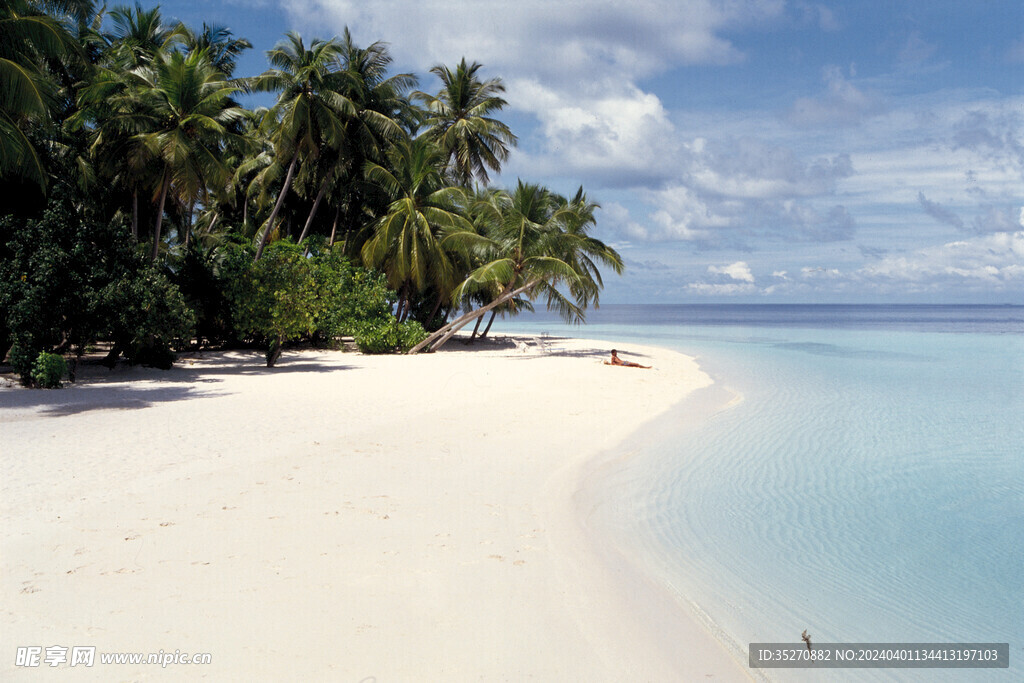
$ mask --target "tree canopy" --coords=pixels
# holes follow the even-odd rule
[[[500,116],[507,105],[501,78],[485,76],[484,65],[464,59],[452,67],[438,63],[427,76],[437,89],[420,89],[415,74],[390,72],[392,59],[386,42],[359,45],[347,28],[340,37],[308,39],[289,32],[267,54],[268,69],[250,77],[235,74],[238,59],[252,44],[220,25],[188,26],[167,21],[155,5],[98,6],[89,0],[0,0],[0,177],[5,201],[0,218],[0,352],[15,344],[19,358],[51,352],[79,355],[97,340],[109,343],[110,358],[170,357],[174,349],[197,344],[265,344],[271,363],[289,341],[336,344],[339,335],[362,334],[361,348],[376,350],[437,348],[466,323],[492,311],[515,312],[537,301],[577,322],[599,301],[603,269],[622,271],[622,259],[592,234],[597,206],[580,190],[572,197],[520,180],[510,190],[492,183],[518,142]],[[238,98],[253,91],[273,94],[273,106],[247,110]],[[364,311],[362,324],[338,310]]]

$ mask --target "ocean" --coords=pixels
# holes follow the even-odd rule
[[[585,327],[566,326],[546,312],[497,323],[494,329],[613,340],[630,360],[630,342],[670,347],[694,356],[717,384],[693,396],[622,447],[634,453],[601,481],[596,523],[612,537],[647,556],[647,568],[745,663],[750,642],[798,643],[805,629],[816,643],[1009,642],[1011,669],[852,669],[832,670],[760,669],[753,673],[768,680],[1024,680],[1024,369],[1024,306],[681,305],[677,306],[605,306],[589,314]]]

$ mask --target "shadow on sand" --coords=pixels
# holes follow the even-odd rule
[[[284,354],[275,368],[266,368],[262,352],[213,352],[183,356],[171,369],[165,370],[120,364],[111,369],[100,363],[101,356],[85,357],[79,365],[76,383],[64,383],[64,389],[54,390],[27,389],[16,386],[12,375],[5,375],[7,387],[0,386],[0,423],[7,417],[14,419],[37,416],[59,417],[95,410],[136,410],[160,403],[217,397],[227,393],[203,386],[223,382],[223,376],[266,375],[297,373],[320,373],[346,369],[350,366],[308,360],[297,354]],[[4,415],[4,411],[32,410],[32,415]]]

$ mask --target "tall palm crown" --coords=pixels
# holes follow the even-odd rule
[[[41,3],[28,0],[0,0],[0,179],[19,177],[29,179],[44,188],[46,183],[43,167],[35,148],[25,133],[29,122],[39,125],[50,123],[51,113],[56,101],[58,86],[45,66],[46,62],[80,51],[79,45],[55,17],[45,15],[43,11],[49,3]],[[57,9],[75,9],[72,3],[58,3]]]
[[[288,32],[286,39],[267,52],[267,56],[273,67],[251,81],[253,90],[279,93],[277,101],[264,117],[263,128],[268,131],[279,163],[286,159],[288,165],[282,189],[258,240],[256,259],[260,257],[273,229],[285,197],[290,189],[299,160],[315,160],[324,148],[338,147],[344,136],[346,119],[356,114],[356,107],[342,92],[346,77],[339,71],[340,46],[337,40],[314,40],[308,50],[299,34]]]
[[[211,64],[228,77],[232,76],[237,63],[238,56],[245,50],[252,48],[252,44],[246,38],[234,38],[232,32],[225,27],[215,25],[211,26],[204,23],[202,32],[197,32],[187,27],[181,27],[181,41],[186,50],[190,52],[201,50],[206,50]]]
[[[111,61],[118,67],[126,69],[149,64],[163,51],[182,36],[182,28],[169,25],[164,22],[159,6],[146,10],[137,2],[134,7],[120,6],[114,8],[109,15],[113,25],[112,29],[105,37],[111,48]]]
[[[123,131],[132,132],[133,148],[142,151],[164,168],[157,191],[158,205],[151,257],[155,260],[159,249],[164,206],[168,192],[173,188],[175,195],[186,204],[203,195],[210,184],[225,182],[229,174],[222,161],[224,140],[237,136],[233,128],[244,118],[244,111],[231,99],[240,87],[231,83],[210,62],[205,51],[184,54],[179,52],[161,53],[152,65],[140,67],[129,73],[128,85],[111,102],[113,109],[119,113],[108,125],[120,127]]]
[[[336,139],[324,144],[317,164],[303,170],[303,183],[311,187],[319,182],[319,190],[299,242],[306,236],[320,201],[329,189],[334,188],[338,216],[343,206],[349,223],[362,216],[364,200],[361,179],[362,170],[367,161],[384,162],[383,150],[403,137],[403,127],[413,120],[406,94],[417,80],[410,74],[387,75],[392,59],[384,43],[376,42],[365,48],[356,45],[347,27],[337,43],[337,81],[335,85],[339,94],[352,104],[351,110],[339,111],[343,133]]]
[[[338,69],[340,46],[336,40],[314,40],[307,49],[300,35],[290,31],[285,41],[280,42],[266,54],[274,67],[253,79],[253,90],[279,93],[277,102],[267,113],[265,124],[271,131],[277,151],[289,158],[297,153],[301,156],[318,155],[322,143],[334,144],[341,139],[343,131],[343,115],[356,113],[352,103],[340,93],[345,79]]]
[[[443,159],[438,150],[427,140],[422,137],[399,142],[388,153],[388,167],[369,162],[366,171],[367,178],[383,192],[388,201],[387,212],[372,225],[373,236],[364,243],[361,254],[365,264],[382,269],[387,275],[391,286],[400,292],[404,304],[412,292],[421,292],[431,285],[439,291],[450,292],[455,283],[452,261],[442,242],[442,235],[447,229],[471,230],[470,224],[460,215],[459,207],[463,198],[461,190],[445,183],[440,170]]]
[[[499,96],[505,89],[500,79],[480,80],[476,74],[483,66],[475,62],[468,65],[464,57],[454,71],[443,65],[436,65],[430,70],[442,81],[442,88],[436,97],[418,91],[415,96],[423,102],[428,112],[426,122],[431,136],[447,156],[455,182],[468,186],[474,178],[485,184],[489,181],[488,171],[499,172],[512,147],[516,146],[517,138],[506,125],[491,116],[506,106],[507,102]]]

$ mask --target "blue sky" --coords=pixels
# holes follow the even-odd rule
[[[191,24],[218,23],[251,40],[255,48],[240,62],[239,75],[252,75],[266,68],[264,53],[290,29],[308,37],[332,37],[348,26],[358,43],[388,42],[397,70],[419,74],[423,90],[434,90],[429,67],[466,58],[484,63],[484,76],[503,78],[509,107],[504,117],[521,141],[496,184],[512,185],[518,177],[570,194],[580,185],[602,206],[595,235],[618,248],[627,261],[627,273],[607,280],[603,302],[817,302],[1024,303],[1024,4],[1017,0],[899,2],[762,0],[503,1],[171,0],[161,3],[164,14]]]

